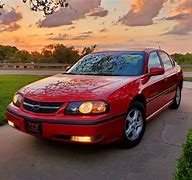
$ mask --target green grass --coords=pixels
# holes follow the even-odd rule
[[[27,75],[0,75],[0,125],[2,125],[6,123],[6,116],[5,118],[6,109],[8,105],[12,100],[12,97],[15,92],[22,87],[28,84],[45,77],[45,76]]]
[[[188,81],[192,82],[192,77],[184,77],[184,81]]]

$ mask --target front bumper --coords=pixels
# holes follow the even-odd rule
[[[33,118],[29,115],[30,116],[23,115],[20,111],[19,113],[9,107],[8,106],[7,114],[7,118],[9,122],[11,122],[14,128],[28,134],[48,139],[61,141],[72,142],[86,143],[95,144],[106,144],[115,141],[121,140],[123,131],[125,118],[125,114],[122,114],[98,120],[79,120],[73,121],[65,120],[45,119]],[[28,130],[27,126],[27,122],[38,123],[41,125],[42,133],[32,133]]]

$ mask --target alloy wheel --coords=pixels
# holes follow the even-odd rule
[[[130,139],[128,140],[133,141],[137,139],[140,135],[142,131],[143,127],[143,117],[141,112],[137,109],[132,109],[128,114],[126,119],[125,132],[127,139]]]
[[[180,102],[181,98],[181,92],[179,87],[178,86],[176,93],[176,100],[177,106]]]

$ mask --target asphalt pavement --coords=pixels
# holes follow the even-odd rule
[[[181,155],[181,146],[185,139],[188,129],[192,127],[192,105],[191,101],[192,97],[192,90],[184,89],[181,106],[179,110],[171,110],[169,109],[163,112],[156,118],[147,124],[146,132],[143,140],[137,147],[127,150],[120,149],[117,145],[99,146],[75,145],[58,142],[53,142],[46,140],[35,138],[18,131],[12,128],[7,125],[0,127],[0,180],[7,180],[61,180],[111,180],[169,180],[173,179],[173,174],[176,164],[176,159]]]
[[[184,77],[192,77],[192,72],[184,72]]]

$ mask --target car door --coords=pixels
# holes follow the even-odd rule
[[[165,93],[164,91],[164,96],[163,98],[165,99],[165,103],[167,103],[174,98],[176,92],[177,84],[177,75],[175,70],[175,66],[171,59],[170,58],[168,54],[163,51],[159,50],[158,53],[161,60],[163,64],[165,72],[164,77],[164,84],[166,88]]]
[[[164,105],[164,101],[166,101],[162,98],[164,98],[163,94],[166,89],[164,86],[164,75],[159,75],[155,76],[149,76],[149,80],[148,80],[146,89],[145,90],[148,95],[147,100],[147,116],[149,116],[158,110]],[[155,67],[163,67],[162,63],[156,51],[152,51],[149,55],[148,64],[148,74],[150,70],[150,68]]]

